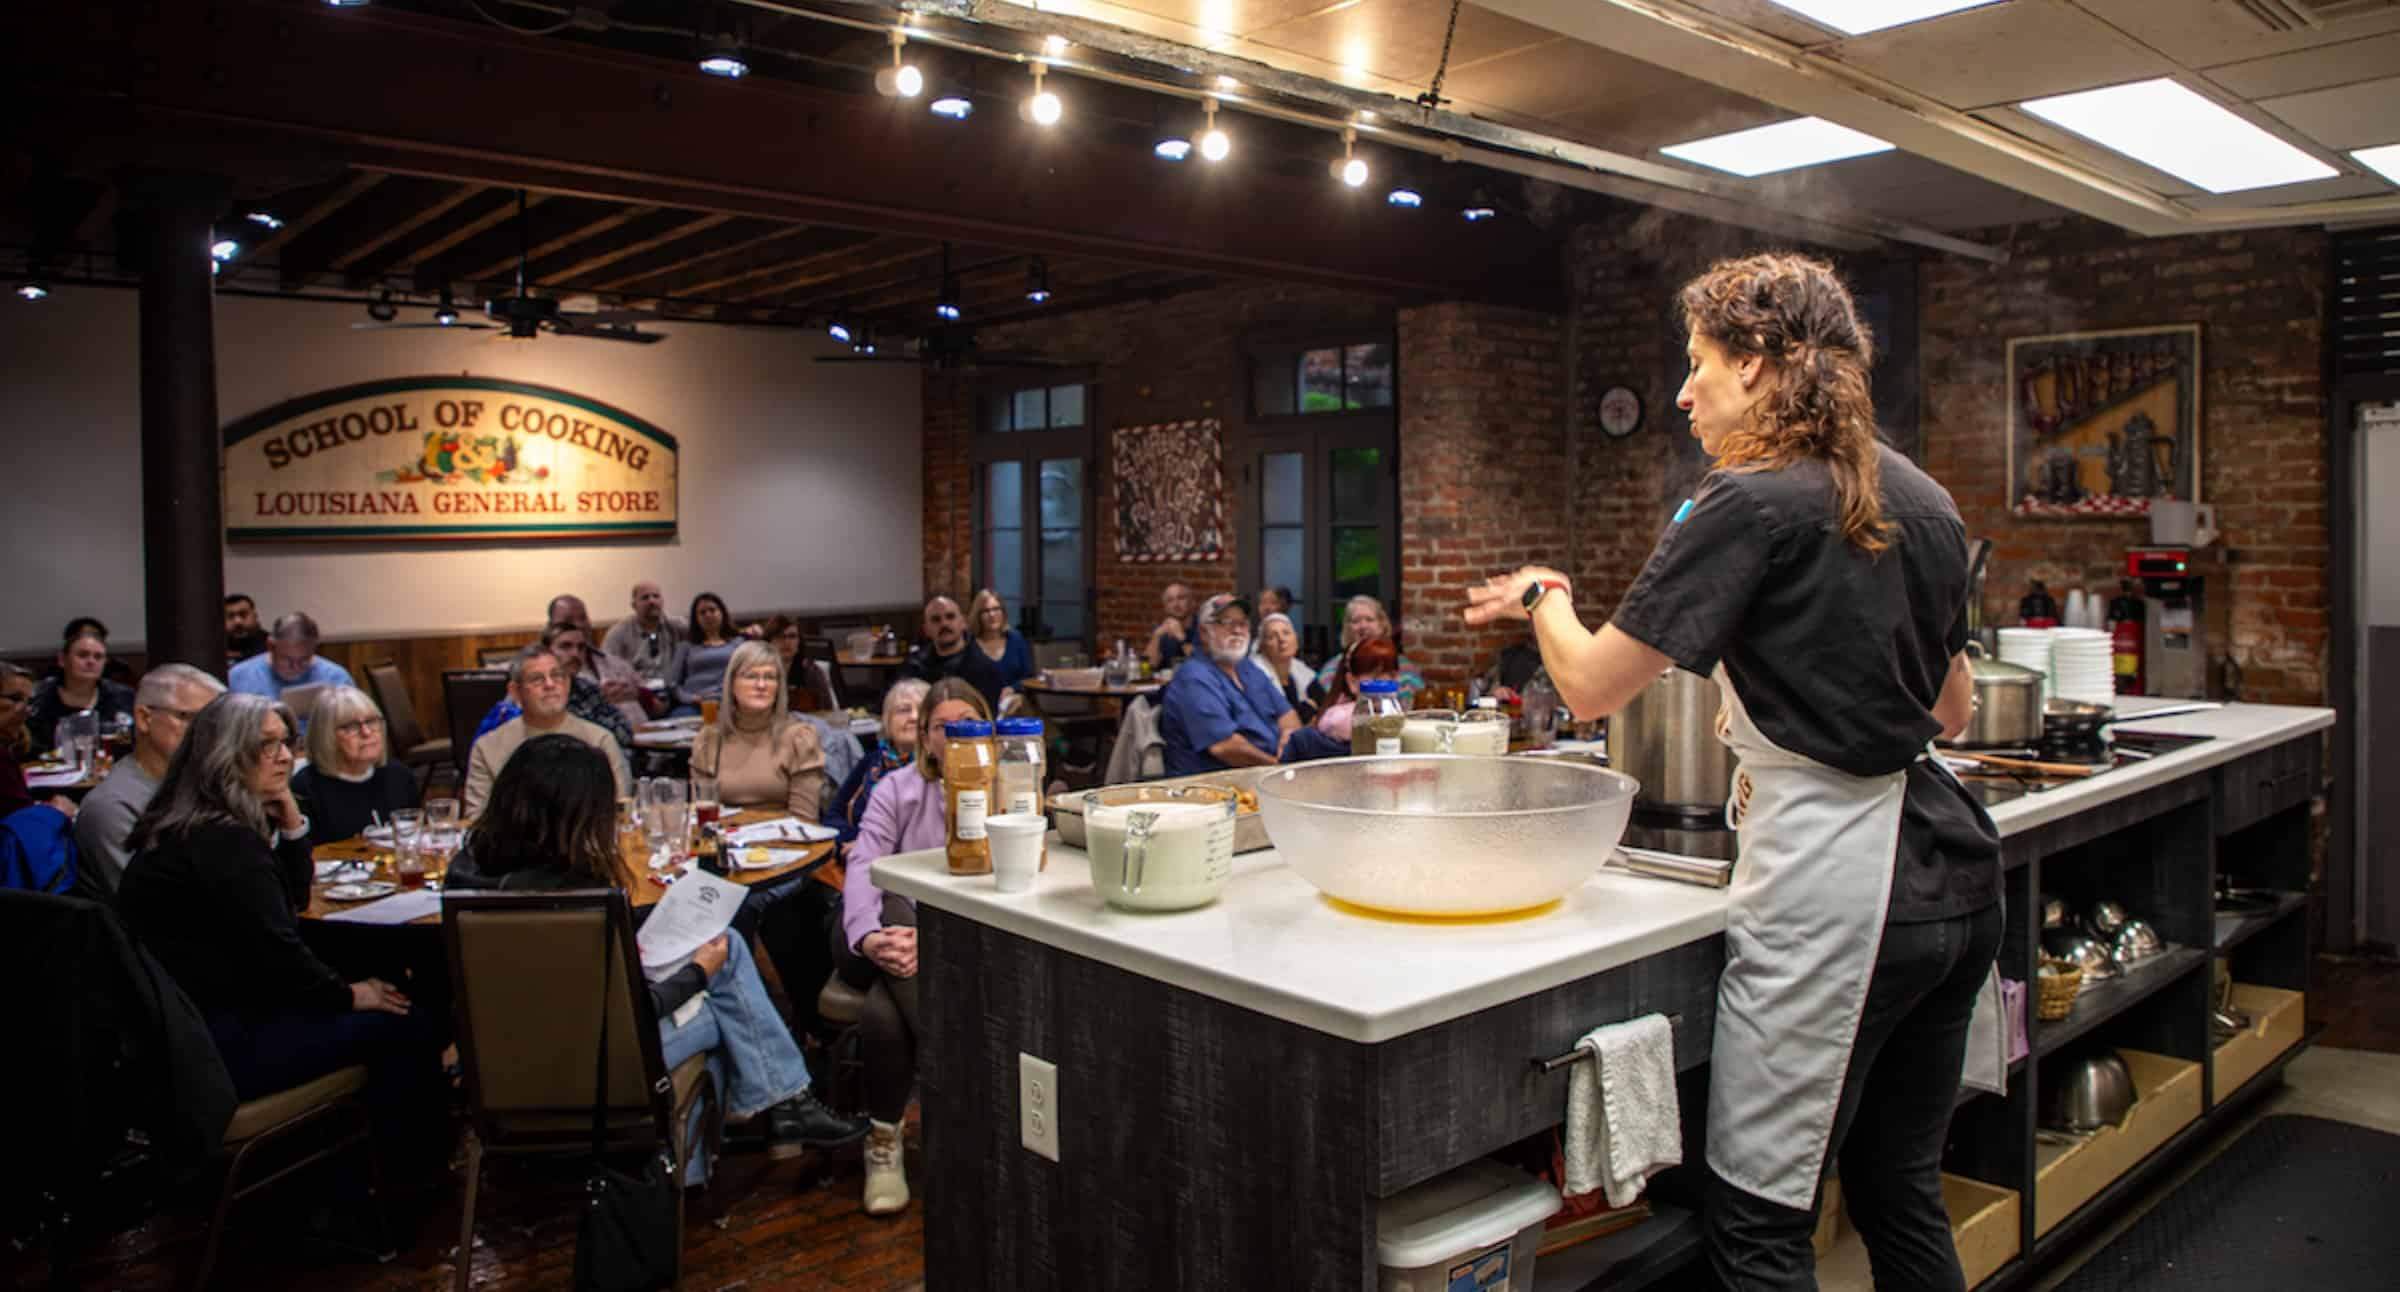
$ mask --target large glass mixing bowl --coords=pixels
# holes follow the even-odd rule
[[[1456,917],[1505,913],[1544,905],[1584,882],[1619,843],[1639,784],[1627,775],[1580,762],[1540,758],[1408,755],[1330,760],[1275,769],[1256,783],[1265,830],[1284,861],[1327,895],[1359,906],[1412,915]]]

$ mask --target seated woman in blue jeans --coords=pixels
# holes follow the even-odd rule
[[[769,996],[744,941],[719,935],[671,977],[648,985],[669,1069],[695,1055],[705,1054],[730,1121],[767,1116],[769,1152],[777,1158],[796,1155],[808,1147],[838,1147],[866,1137],[867,1121],[839,1116],[813,1098],[806,1062]],[[605,755],[571,736],[542,736],[522,745],[497,777],[485,809],[447,875],[451,886],[526,891],[621,887],[615,779]],[[710,1168],[700,1145],[688,1167],[687,1184],[703,1184]]]

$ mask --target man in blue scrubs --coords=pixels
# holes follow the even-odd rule
[[[1198,650],[1178,671],[1161,696],[1160,731],[1168,776],[1181,776],[1236,767],[1275,765],[1299,720],[1275,682],[1249,654],[1251,614],[1246,603],[1230,595],[1217,595],[1204,605],[1197,619]]]

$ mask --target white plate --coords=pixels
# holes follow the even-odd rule
[[[395,837],[393,827],[388,825],[371,825],[362,830],[362,836],[368,843],[384,847],[392,846]]]
[[[368,881],[331,885],[325,891],[325,896],[335,901],[361,901],[387,896],[397,891],[397,884],[387,881]]]

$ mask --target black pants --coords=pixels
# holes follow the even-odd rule
[[[1938,1180],[1941,1157],[1958,1091],[1974,1003],[2003,938],[2004,910],[1996,904],[1973,914],[1940,921],[1890,925],[1884,930],[1829,1143],[1828,1158],[1838,1163],[1847,1212],[1867,1242],[1875,1288],[1897,1292],[1965,1292]],[[1813,1213],[1776,1204],[1718,1179],[1712,1181],[1706,1210],[1710,1262],[1719,1285],[1732,1292],[1814,1288]]]
[[[917,978],[896,978],[843,945],[843,929],[837,919],[832,936],[838,962],[837,970],[846,982],[866,993],[859,1024],[869,1115],[875,1120],[897,1124],[904,1116],[916,1077]],[[881,914],[883,927],[916,927],[917,919],[913,905],[896,895],[885,895]]]
[[[250,1100],[300,1085],[346,1066],[363,1063],[369,1073],[365,1102],[385,1169],[401,1182],[440,1173],[448,1155],[447,1093],[439,1062],[445,1034],[440,1021],[420,1004],[403,1016],[377,1011],[326,1012],[294,1009],[220,1009],[207,1011],[206,1020],[241,1100]]]

